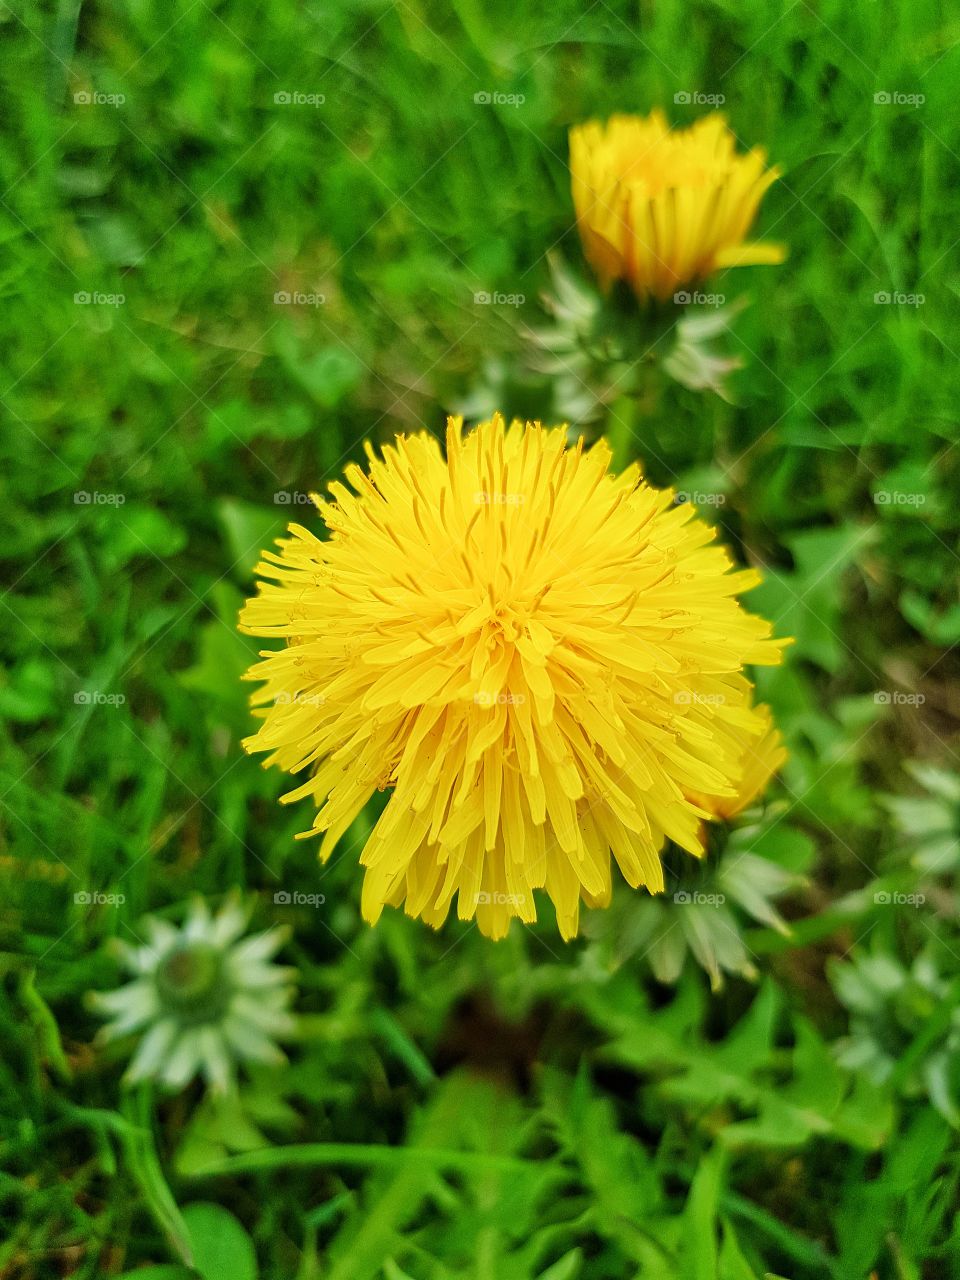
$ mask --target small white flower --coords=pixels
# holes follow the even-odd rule
[[[134,979],[113,992],[90,994],[92,1007],[109,1019],[99,1034],[103,1042],[140,1031],[141,1038],[125,1076],[126,1084],[152,1079],[173,1090],[181,1089],[200,1073],[213,1092],[224,1092],[233,1084],[236,1068],[241,1062],[280,1063],[286,1060],[275,1040],[292,1035],[297,1023],[288,1007],[294,995],[294,969],[273,964],[272,957],[287,935],[281,927],[243,938],[249,915],[234,895],[212,916],[204,900],[195,899],[181,928],[152,916],[143,921],[144,943],[138,947],[120,943],[122,960]]]

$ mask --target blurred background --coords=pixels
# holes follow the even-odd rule
[[[456,1279],[932,1280],[960,1275],[960,1016],[958,694],[958,216],[960,17],[935,2],[654,3],[394,3],[27,0],[1,10],[0,231],[3,593],[0,597],[0,1022],[0,1277]],[[701,866],[668,850],[669,892],[656,903],[620,885],[608,912],[586,912],[582,938],[562,945],[546,903],[539,924],[494,945],[454,919],[438,933],[393,911],[373,931],[359,920],[361,818],[324,869],[311,842],[293,843],[313,813],[276,805],[286,783],[240,750],[252,723],[240,677],[257,650],[234,626],[259,552],[291,519],[313,522],[306,502],[371,440],[497,409],[612,434],[622,461],[639,458],[651,483],[692,493],[739,557],[766,573],[747,603],[797,640],[783,669],[758,673],[792,753],[780,781]],[[565,137],[573,122],[659,106],[680,126],[719,105],[744,148],[762,144],[785,174],[765,198],[756,233],[790,245],[786,265],[724,272],[710,286],[749,301],[729,337],[731,403],[664,382],[647,401],[624,397],[588,363],[546,373],[535,357],[557,268],[588,281],[574,226]],[[239,886],[257,927],[290,926],[281,959],[297,969],[299,1027],[285,1068],[254,1070],[229,1100],[121,1088],[129,1044],[100,1047],[85,993],[121,982],[112,939],[135,941],[145,912],[179,923],[192,892],[217,905]]]

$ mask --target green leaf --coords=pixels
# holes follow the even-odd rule
[[[684,1280],[718,1280],[717,1222],[724,1158],[722,1151],[716,1148],[700,1160],[691,1187],[684,1213]]]
[[[104,545],[104,559],[110,571],[117,571],[136,559],[153,558],[165,563],[186,546],[187,536],[182,526],[172,520],[160,509],[142,504],[124,504],[104,512],[99,525],[100,535]]]
[[[841,527],[809,530],[785,540],[794,557],[796,569],[791,573],[775,569],[766,569],[763,582],[750,593],[750,608],[775,621],[776,634],[794,636],[796,655],[810,660],[832,673],[838,671],[845,655],[844,643],[840,635],[844,573],[866,549],[874,538],[873,526],[848,524]]]
[[[578,1247],[571,1250],[555,1263],[540,1274],[536,1280],[576,1280],[581,1274],[584,1261],[583,1251]]]
[[[205,622],[197,630],[198,653],[193,665],[177,674],[179,681],[186,688],[206,694],[216,701],[218,708],[239,732],[250,731],[248,700],[249,687],[240,678],[257,657],[255,643],[238,632],[235,622],[243,599],[238,591],[228,583],[220,582],[213,587],[210,594],[218,616]]]
[[[283,534],[286,525],[292,514],[289,507],[275,504],[272,508],[258,506],[232,498],[222,498],[216,505],[217,518],[226,543],[234,577],[247,586],[253,575],[253,570],[264,549],[273,549],[274,539]]]
[[[51,1066],[62,1080],[69,1081],[73,1075],[62,1046],[59,1029],[54,1015],[36,987],[34,971],[22,974],[19,986],[19,993],[37,1040],[40,1058]]]
[[[617,1024],[619,1033],[603,1054],[637,1069],[665,1074],[656,1087],[664,1097],[690,1105],[700,1111],[730,1102],[753,1117],[730,1122],[719,1129],[719,1141],[730,1148],[799,1146],[815,1135],[833,1135],[859,1147],[875,1150],[887,1140],[893,1120],[889,1093],[845,1074],[811,1024],[800,1018],[793,1018],[797,1046],[791,1051],[780,1050],[775,1043],[781,1003],[773,982],[766,982],[747,1012],[718,1045],[705,1040],[699,1026],[700,1003],[692,998],[693,978],[670,1005],[654,1014]]]
[[[602,1234],[614,1241],[630,1256],[643,1261],[650,1267],[662,1272],[668,1251],[650,1237],[650,1228],[663,1206],[663,1191],[646,1150],[632,1135],[621,1133],[612,1101],[596,1092],[588,1071],[582,1065],[574,1081],[553,1069],[545,1073],[543,1084],[544,1100],[561,1142],[571,1159],[578,1163],[584,1181],[591,1193],[592,1213]]]
[[[55,667],[52,662],[43,657],[27,659],[1,678],[5,681],[0,687],[0,717],[19,723],[30,724],[38,722],[58,710],[58,699],[62,697]]]
[[[748,1262],[742,1250],[733,1225],[728,1217],[722,1216],[721,1220],[722,1226],[722,1243],[720,1251],[718,1272],[719,1280],[759,1280],[757,1274]]]
[[[297,339],[288,329],[278,329],[275,336],[276,347],[283,366],[296,384],[318,405],[326,409],[333,409],[357,386],[363,373],[363,365],[353,353],[340,346],[310,347],[308,355],[303,352]]]
[[[203,1280],[257,1280],[258,1270],[254,1247],[247,1232],[235,1217],[219,1205],[205,1202],[195,1202],[185,1207],[183,1214],[193,1247],[194,1265]]]

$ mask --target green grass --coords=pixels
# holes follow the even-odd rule
[[[0,145],[2,544],[0,1058],[0,1277],[187,1276],[177,1244],[190,1235],[200,1275],[338,1280],[614,1280],[658,1276],[689,1280],[938,1280],[960,1272],[956,1103],[960,1090],[957,858],[957,482],[960,21],[935,3],[655,4],[355,4],[28,1],[1,12],[4,125]],[[525,328],[538,328],[551,248],[581,272],[565,163],[567,127],[589,116],[662,105],[678,124],[706,109],[673,104],[677,92],[717,93],[743,145],[763,144],[785,173],[764,202],[758,231],[791,247],[786,265],[725,273],[715,288],[752,297],[730,343],[744,360],[731,405],[667,385],[645,418],[616,402],[600,425],[642,459],[652,482],[723,494],[713,514],[739,555],[767,567],[750,604],[798,639],[785,668],[760,674],[792,753],[751,847],[806,880],[780,902],[793,936],[738,916],[757,980],[730,979],[717,995],[689,957],[676,990],[650,976],[650,906],[624,888],[575,943],[560,944],[550,918],[496,946],[454,920],[438,933],[392,912],[372,931],[359,918],[361,821],[325,870],[294,836],[308,818],[275,804],[284,784],[239,749],[251,722],[239,676],[256,648],[234,631],[257,552],[362,446],[512,390],[505,412],[562,415],[563,394],[516,376]],[[226,1111],[200,1097],[123,1096],[121,1048],[99,1049],[83,993],[118,982],[110,939],[132,937],[147,910],[175,918],[192,891],[217,899],[236,884],[257,900],[256,921],[293,924],[284,960],[299,967],[301,1034],[286,1069],[258,1074]],[[841,1003],[837,975],[866,960],[908,968],[921,956],[935,976]],[[276,907],[278,886],[325,894],[322,910]],[[474,305],[479,290],[524,295],[520,307]],[[875,903],[875,892],[924,895],[921,905]],[[521,105],[475,103],[481,91],[523,96]],[[877,292],[923,296],[923,303],[876,305]],[[282,292],[323,296],[319,305],[275,304]],[[885,1083],[868,1075],[877,1053],[894,1064]],[[120,895],[122,902],[78,904],[78,892]],[[874,102],[879,93],[924,96],[922,104]],[[324,96],[322,105],[275,101],[281,93]],[[75,302],[80,294],[123,295],[122,304]],[[673,883],[693,884],[689,862],[676,858]]]

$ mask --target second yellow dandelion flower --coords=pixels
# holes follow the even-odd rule
[[[712,114],[683,129],[671,129],[662,113],[656,110],[647,117],[616,115],[604,124],[593,120],[570,130],[570,160],[573,199],[584,252],[604,288],[624,279],[641,299],[665,300],[685,285],[692,284],[727,266],[782,263],[787,253],[782,245],[746,240],[764,193],[781,174],[778,168],[766,168],[766,152],[760,147],[741,154],[722,114]]]

